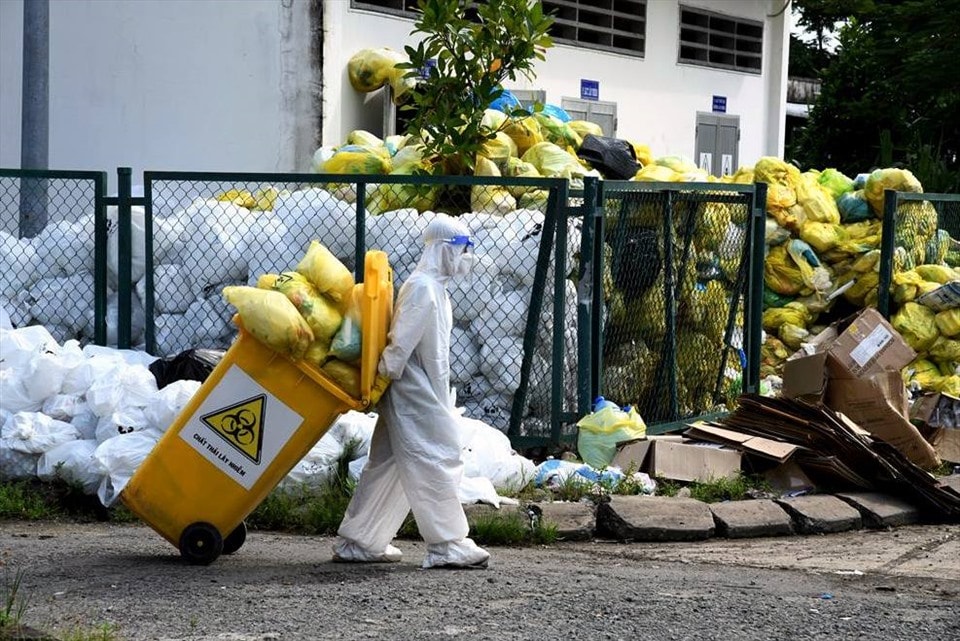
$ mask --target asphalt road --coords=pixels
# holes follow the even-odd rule
[[[184,565],[175,549],[146,527],[134,526],[0,522],[0,563],[8,577],[18,568],[25,572],[21,593],[29,596],[23,622],[34,628],[59,634],[109,624],[116,640],[205,640],[312,639],[362,640],[471,639],[550,641],[609,639],[705,640],[780,639],[960,640],[960,526],[928,526],[822,536],[674,544],[569,543],[540,548],[492,548],[493,558],[487,571],[420,570],[424,545],[411,541],[398,542],[406,557],[400,564],[356,566],[329,563],[330,539],[252,532],[238,554],[222,557],[208,568]]]

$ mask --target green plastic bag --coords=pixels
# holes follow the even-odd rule
[[[584,462],[594,468],[603,469],[611,463],[616,453],[617,443],[644,438],[646,433],[646,427],[643,420],[633,407],[626,412],[611,403],[582,418],[577,424],[579,429],[578,438],[578,452]]]

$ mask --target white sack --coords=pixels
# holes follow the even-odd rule
[[[37,322],[44,325],[62,325],[75,332],[86,330],[94,312],[94,277],[91,272],[83,271],[70,276],[43,278],[37,281],[29,291],[30,312]]]
[[[62,443],[78,439],[80,434],[72,424],[56,420],[37,412],[18,412],[6,420],[0,432],[0,436],[3,440],[5,446],[15,451],[32,454],[41,454]]]
[[[186,237],[179,262],[188,270],[189,276],[202,288],[227,281],[247,281],[248,255],[245,240],[248,229],[257,216],[249,210],[226,202],[197,199],[185,211],[184,216],[187,221]]]
[[[354,263],[356,236],[356,207],[335,197],[325,190],[318,188],[309,188],[288,194],[279,195],[274,204],[274,216],[287,228],[283,240],[297,255],[296,260],[300,259],[307,249],[312,240],[317,240],[324,245],[350,269],[354,269]],[[378,245],[371,243],[368,237],[368,247],[383,248]]]
[[[480,358],[479,349],[474,340],[471,332],[454,327],[451,334],[450,349],[450,375],[451,383],[456,384],[469,383],[475,375],[480,374]]]
[[[39,273],[39,259],[30,239],[18,239],[9,233],[0,231],[0,295],[9,299],[16,299],[19,293],[29,288],[35,281]]]
[[[130,211],[130,285],[141,279],[145,271],[145,211],[143,207],[133,206]],[[119,227],[119,215],[117,206],[107,207],[107,225],[108,229],[107,250],[107,269],[109,281],[114,288],[119,284],[119,247],[118,243]]]
[[[32,242],[38,261],[38,273],[42,276],[65,276],[83,272],[93,272],[95,268],[94,261],[94,222],[92,216],[87,216],[74,223],[64,221],[48,224]]]
[[[483,345],[480,350],[481,370],[488,380],[495,391],[503,393],[514,393],[519,386],[521,373],[523,349],[521,340],[516,338],[504,337],[497,341],[492,341]]]
[[[137,468],[147,456],[159,440],[159,435],[149,429],[111,438],[100,444],[94,452],[94,456],[104,475],[97,493],[102,504],[108,507],[113,504]]]
[[[263,212],[250,226],[246,242],[249,256],[247,285],[255,287],[260,275],[293,270],[302,258],[304,253],[301,248],[302,241],[288,238],[287,226],[275,216]]]
[[[378,416],[374,413],[362,413],[351,410],[339,416],[328,432],[329,437],[334,439],[343,446],[353,441],[357,443],[354,457],[363,457],[367,455]]]
[[[191,277],[187,269],[181,265],[171,264],[159,264],[154,267],[154,314],[181,313],[185,312],[191,303],[201,296],[202,288]],[[146,278],[137,281],[136,290],[137,296],[141,302],[146,300]]]
[[[159,432],[165,432],[172,424],[200,387],[202,383],[198,381],[188,380],[178,380],[167,385],[156,394],[146,407],[144,412],[147,423],[149,427]]]
[[[101,474],[99,465],[93,455],[98,443],[93,440],[77,440],[67,442],[52,448],[40,457],[37,466],[37,475],[41,480],[48,481],[60,479],[82,485],[84,493],[91,495],[95,494],[101,481]]]

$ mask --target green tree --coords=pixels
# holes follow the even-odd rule
[[[425,145],[424,157],[435,163],[435,167],[449,174],[472,173],[476,154],[486,140],[495,135],[480,128],[485,108],[503,93],[502,82],[520,77],[533,78],[534,61],[545,59],[545,51],[553,44],[548,32],[553,19],[544,14],[539,0],[491,0],[475,3],[458,0],[418,0],[419,15],[412,34],[424,34],[423,40],[415,47],[406,46],[408,76],[426,75],[411,93],[411,100],[403,107],[413,114],[406,132],[422,138]]]
[[[839,43],[835,58],[821,74],[821,93],[798,145],[798,158],[804,165],[820,167],[833,166],[851,175],[878,166],[901,164],[912,169],[928,191],[960,191],[960,65],[960,38],[956,37],[960,19],[960,0],[871,0],[860,15],[850,16],[838,33]],[[798,8],[827,0],[796,0]]]

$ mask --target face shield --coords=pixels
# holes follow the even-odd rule
[[[460,278],[468,276],[472,271],[475,260],[474,253],[474,244],[469,235],[457,235],[448,239],[444,239],[444,243],[451,248],[453,257],[453,263],[452,276]]]

